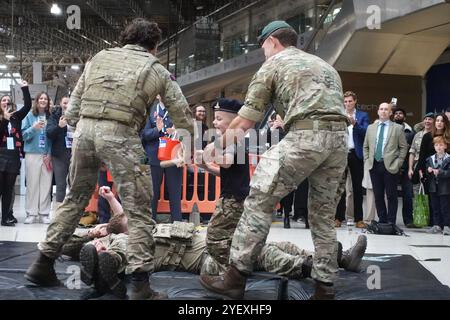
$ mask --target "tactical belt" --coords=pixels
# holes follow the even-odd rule
[[[314,130],[339,131],[343,131],[347,130],[347,124],[345,120],[339,121],[333,121],[313,120],[299,120],[290,125],[290,130]]]

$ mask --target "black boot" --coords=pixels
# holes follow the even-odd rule
[[[99,276],[105,281],[109,288],[115,296],[121,299],[126,299],[127,289],[124,283],[119,279],[118,274],[120,263],[119,258],[106,251],[102,252],[98,255],[99,263]]]
[[[356,272],[360,272],[360,266],[361,262],[366,250],[367,244],[367,239],[365,235],[359,235],[356,244],[352,247],[346,251],[342,252],[342,258],[338,260],[339,267],[343,268],[348,271]],[[338,253],[338,259],[339,257],[339,251]]]
[[[239,271],[236,267],[230,266],[225,273],[221,276],[216,276],[200,275],[200,282],[205,288],[209,290],[229,297],[233,299],[243,299],[245,290],[247,277]]]
[[[302,267],[302,275],[304,278],[308,278],[312,276],[311,275],[313,264],[313,258],[312,256],[308,256],[303,262]]]
[[[98,271],[98,258],[97,251],[94,245],[90,244],[85,244],[80,252],[79,257],[81,265],[81,279],[85,284],[89,286],[93,284],[96,279]]]
[[[150,287],[149,276],[147,272],[143,272],[139,273],[136,272],[132,274],[131,283],[131,292],[129,296],[131,300],[158,300],[167,298],[167,295],[153,291]]]
[[[284,228],[287,229],[291,228],[290,223],[290,219],[289,214],[285,214],[284,219]]]
[[[54,286],[59,286],[60,282],[57,277],[54,268],[54,261],[56,260],[50,258],[46,256],[41,252],[39,252],[39,256],[32,264],[28,269],[25,274],[25,278],[29,281],[34,283],[40,286],[45,286],[49,287]]]

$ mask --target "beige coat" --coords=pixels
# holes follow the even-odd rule
[[[393,122],[390,122],[389,129],[383,155],[384,164],[388,172],[392,174],[397,174],[402,166],[408,151],[408,145],[406,141],[404,131],[402,126]],[[378,122],[368,125],[363,147],[364,159],[364,166],[365,170],[372,170],[374,158],[375,154],[377,134]]]

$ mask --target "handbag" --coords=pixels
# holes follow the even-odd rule
[[[370,224],[367,227],[367,231],[368,233],[384,235],[405,235],[404,231],[396,225],[391,223],[380,223],[374,220],[372,220]]]
[[[413,211],[413,223],[416,227],[420,228],[428,226],[430,215],[429,203],[428,199],[428,195],[425,194],[424,189],[423,183],[421,183],[419,189],[419,193],[415,196],[414,200]]]

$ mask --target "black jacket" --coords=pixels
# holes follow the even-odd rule
[[[52,142],[52,146],[51,155],[55,157],[61,157],[72,151],[66,147],[66,143],[65,138],[67,134],[67,126],[63,128],[59,127],[59,121],[62,114],[62,109],[60,106],[56,106],[52,112],[47,122],[47,126],[46,131],[47,136]]]
[[[427,158],[426,163],[426,169],[427,167],[426,175],[428,187],[430,193],[436,193],[439,195],[450,195],[450,156],[447,156],[443,161],[441,166],[436,165],[435,155]],[[439,169],[439,173],[437,177],[432,174],[428,173],[428,168],[431,167],[435,169]]]
[[[0,152],[6,152],[7,144],[7,138],[11,136],[14,140],[14,146],[24,157],[23,148],[22,125],[22,121],[27,115],[30,110],[32,105],[32,101],[30,95],[28,86],[21,88],[23,93],[24,102],[24,106],[19,110],[14,113],[10,120],[2,119],[0,122]],[[11,123],[11,133],[9,133],[8,126],[9,123]],[[20,161],[19,156],[16,161]]]

